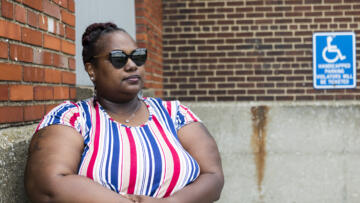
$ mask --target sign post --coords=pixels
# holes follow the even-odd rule
[[[315,89],[328,89],[351,88],[356,88],[356,52],[355,33],[351,32],[329,32],[327,33],[314,33],[313,38],[313,84]]]

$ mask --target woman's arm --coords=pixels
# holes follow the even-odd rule
[[[224,177],[222,168],[220,155],[215,141],[202,123],[196,122],[182,127],[178,132],[179,139],[184,148],[195,158],[200,166],[200,175],[195,181],[173,195],[169,198],[172,202],[193,203],[209,203],[218,200],[224,183]]]
[[[25,174],[25,187],[29,198],[34,202],[120,202],[128,203],[132,201],[108,189],[86,177],[77,175],[77,171],[83,150],[83,138],[79,133],[70,127],[59,125],[53,125],[40,130],[34,135],[29,148],[29,154]]]

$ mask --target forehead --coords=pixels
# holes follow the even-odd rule
[[[115,31],[113,32],[107,33],[100,38],[98,42],[98,49],[99,47],[102,52],[109,52],[116,49],[125,51],[126,52],[130,52],[137,48],[136,43],[130,36],[130,35],[124,32],[120,31]]]

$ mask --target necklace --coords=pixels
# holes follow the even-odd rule
[[[131,119],[135,116],[136,112],[138,111],[141,106],[141,102],[139,102],[136,108],[132,114],[126,119],[125,118],[125,123],[129,123]]]

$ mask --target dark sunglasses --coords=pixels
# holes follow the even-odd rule
[[[141,66],[145,64],[147,57],[147,49],[145,48],[138,48],[133,51],[132,51],[130,55],[127,55],[124,51],[120,50],[114,50],[110,52],[111,53],[105,55],[101,55],[93,56],[93,58],[96,58],[106,56],[108,55],[109,57],[108,58],[111,63],[115,68],[119,69],[125,66],[128,61],[128,57],[129,58],[138,66]]]

